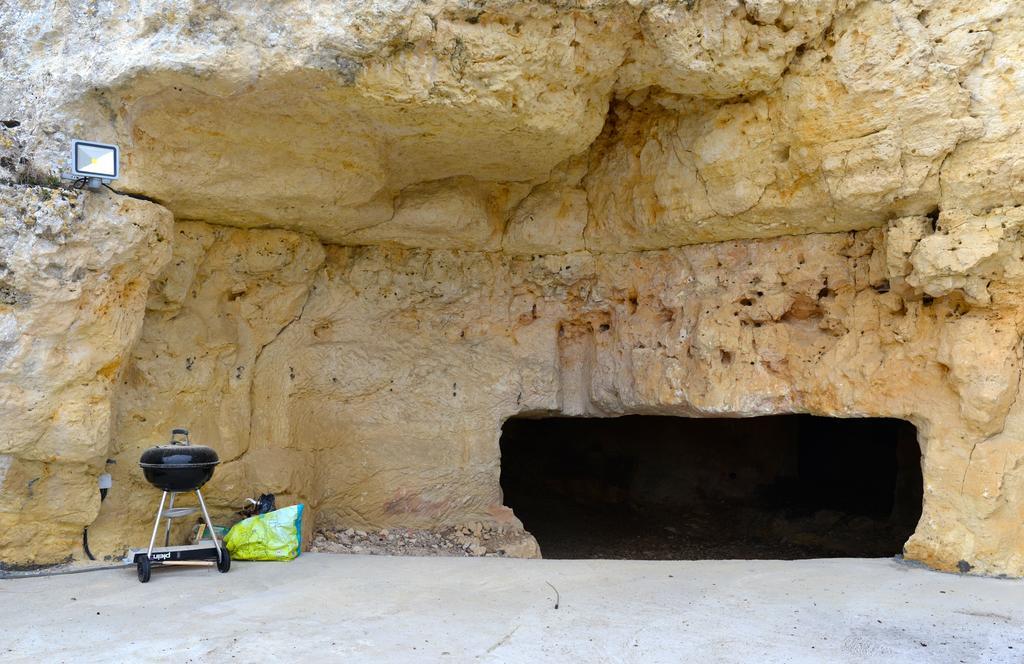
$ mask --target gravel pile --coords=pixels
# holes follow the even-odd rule
[[[321,529],[315,532],[310,550],[316,552],[375,555],[493,557],[523,557],[524,550],[529,551],[536,546],[531,536],[520,529],[506,526],[492,526],[477,522],[467,525],[434,530],[425,530],[405,528],[392,528],[375,531],[356,530],[351,528],[343,530]]]

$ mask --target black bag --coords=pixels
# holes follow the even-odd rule
[[[271,492],[266,494],[261,494],[257,500],[248,499],[248,504],[243,507],[238,513],[245,517],[249,517],[270,512],[276,510],[275,497]]]

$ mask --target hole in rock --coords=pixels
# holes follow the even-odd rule
[[[841,419],[796,414],[742,419],[633,416],[614,418],[513,418],[504,424],[501,439],[501,483],[504,499],[538,541],[545,558],[674,559],[788,559],[828,557],[885,557],[899,554],[921,515],[922,495],[921,459],[914,426],[902,420],[877,418]]]

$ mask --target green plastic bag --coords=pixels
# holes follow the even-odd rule
[[[301,553],[301,523],[304,506],[300,504],[247,518],[234,525],[223,540],[233,560],[261,560],[265,561],[284,560],[292,560]]]

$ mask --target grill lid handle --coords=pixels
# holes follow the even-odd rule
[[[190,445],[189,430],[181,428],[172,429],[170,444],[175,445]],[[181,440],[177,439],[177,436],[184,436]]]

